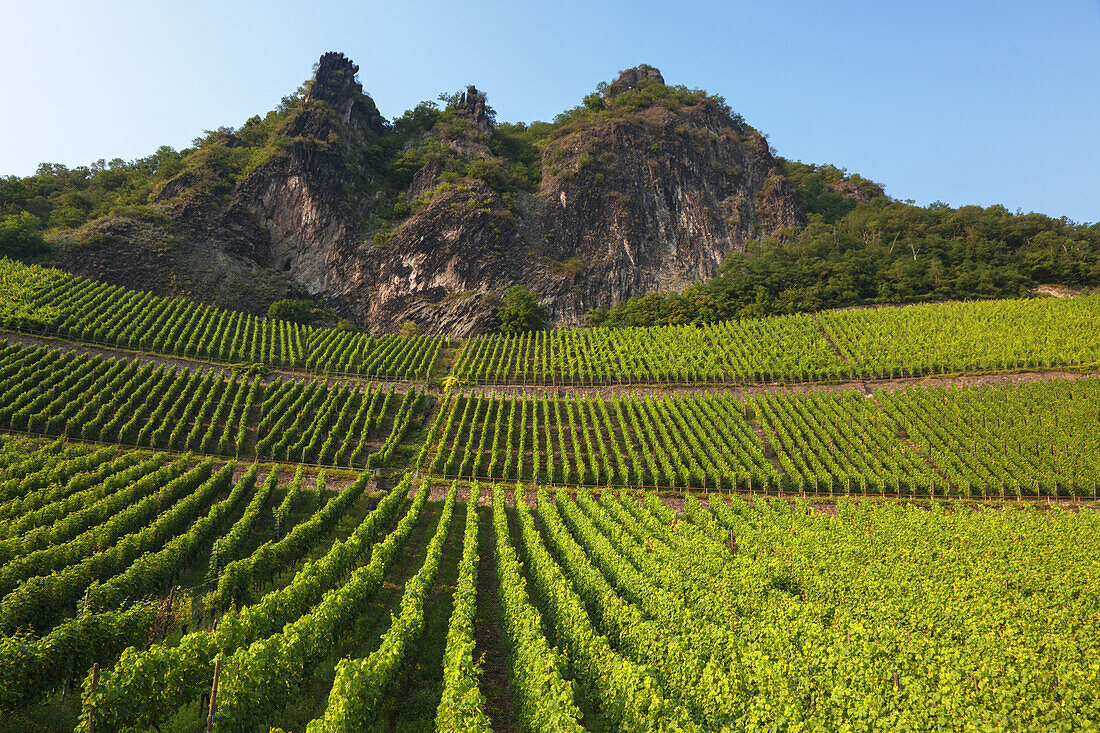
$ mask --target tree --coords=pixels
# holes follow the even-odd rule
[[[505,292],[503,303],[495,312],[500,322],[500,332],[505,333],[514,333],[539,329],[544,326],[547,316],[545,309],[538,304],[534,293],[519,285],[514,285]]]
[[[601,92],[594,92],[585,96],[582,101],[584,106],[589,110],[598,112],[604,110],[606,106]]]
[[[0,256],[19,257],[24,257],[42,253],[48,249],[41,233],[41,221],[31,213],[24,211],[8,216],[0,222]]]
[[[335,312],[313,301],[307,300],[287,300],[273,301],[267,312],[267,318],[294,322],[306,325],[311,325],[320,321],[332,320],[335,316]]]

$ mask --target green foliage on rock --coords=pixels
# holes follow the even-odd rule
[[[519,285],[514,285],[506,291],[501,306],[496,310],[496,315],[500,322],[500,332],[505,333],[515,333],[535,330],[544,327],[547,315],[545,309],[538,304],[534,293]]]

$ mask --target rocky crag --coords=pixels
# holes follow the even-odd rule
[[[265,123],[272,130],[258,141],[259,121],[213,133],[198,147],[195,160],[155,191],[154,202],[169,220],[153,234],[132,222],[101,223],[130,262],[119,262],[95,248],[73,249],[60,264],[82,273],[130,284],[136,273],[142,287],[185,293],[248,310],[262,310],[271,299],[305,291],[371,331],[394,332],[409,320],[425,332],[464,336],[493,329],[493,311],[507,286],[519,283],[535,292],[555,325],[579,325],[587,311],[645,293],[678,291],[714,275],[723,259],[753,238],[805,223],[805,216],[765,138],[714,96],[667,85],[657,69],[644,66],[627,70],[553,123],[498,125],[483,93],[472,86],[439,105],[423,105],[388,124],[358,82],[358,67],[340,53],[324,54],[302,96]],[[138,236],[157,242],[127,249],[127,240]],[[228,160],[242,160],[231,176],[221,174]]]

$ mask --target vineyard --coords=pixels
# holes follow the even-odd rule
[[[52,336],[0,338],[0,731],[446,731],[657,731],[1100,730],[1100,376],[1088,374],[891,382],[892,377],[960,372],[1092,370],[1097,361],[1098,297],[832,312],[695,327],[543,333],[469,339],[455,355],[437,337],[383,337],[276,322],[102,285],[47,270],[6,266],[34,296],[4,313],[5,327]],[[840,381],[882,379],[854,390],[843,384],[729,389],[730,382]],[[455,370],[441,385],[431,374],[439,356]],[[690,389],[634,388],[652,382],[705,383]],[[86,341],[122,348],[110,357]]]
[[[0,603],[0,707],[25,726],[52,715],[46,728],[80,730],[267,730],[614,731],[895,729],[1097,729],[1100,666],[1095,589],[1100,513],[1056,510],[950,511],[879,502],[839,504],[835,517],[789,500],[689,495],[679,515],[651,493],[513,492],[501,486],[434,486],[406,476],[379,497],[368,474],[329,492],[324,475],[158,453],[3,439],[0,448],[0,493],[3,599]],[[484,623],[501,633],[478,633]]]
[[[363,391],[356,386],[312,381],[245,379],[215,371],[201,371],[53,349],[0,345],[0,428],[99,442],[238,457],[251,457],[367,469],[386,463],[422,410],[423,395],[414,389],[400,394],[371,384]]]
[[[837,311],[722,322],[712,325],[543,331],[471,337],[459,346],[451,376],[461,384],[504,385],[620,385],[660,383],[738,384],[895,378],[961,373],[1094,368],[1100,364],[1100,342],[1095,337],[1095,325],[1100,316],[1100,294],[1066,299],[1006,300]],[[0,328],[191,359],[304,371],[316,375],[365,377],[378,380],[429,381],[448,340],[438,336],[373,336],[358,331],[313,327],[214,308],[185,298],[166,298],[2,259],[4,287],[21,291],[17,309],[0,310]]]
[[[799,394],[770,393],[744,400],[728,395],[667,396],[577,395],[562,397],[485,393],[450,396],[441,406],[420,456],[420,468],[443,478],[520,481],[535,483],[644,488],[692,488],[747,491],[908,496],[1021,497],[1062,496],[1096,497],[1100,465],[1100,378],[1052,381],[1012,387],[920,388],[866,394],[850,390]]]
[[[464,382],[474,384],[550,384],[581,385],[665,383],[743,383],[909,377],[932,374],[1096,366],[1100,359],[1100,341],[1095,337],[1100,311],[1100,295],[1062,300],[993,301],[823,312],[817,316],[797,315],[726,322],[704,326],[570,330],[472,337],[463,344],[453,373]]]
[[[4,260],[10,279],[27,286],[26,311],[40,315],[36,319],[4,317],[0,311],[0,327],[54,335],[99,344],[204,360],[265,365],[302,370],[321,375],[351,375],[382,379],[427,380],[445,339],[438,337],[371,336],[357,331],[311,327],[285,321],[269,320],[204,305],[185,298],[164,298],[69,275],[56,270],[24,266]]]

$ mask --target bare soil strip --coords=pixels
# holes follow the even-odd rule
[[[811,317],[821,334],[826,340],[837,356],[845,363],[849,363],[849,359],[839,348],[829,333],[821,323],[816,313],[812,313]]]
[[[652,384],[575,386],[563,385],[470,385],[463,387],[464,394],[475,394],[479,392],[509,396],[515,394],[532,394],[549,397],[570,394],[599,394],[603,396],[618,394],[653,395],[691,395],[714,394],[731,395],[742,399],[762,394],[774,393],[791,394],[813,392],[861,391],[868,395],[875,390],[897,390],[915,387],[973,386],[991,384],[1023,384],[1045,381],[1082,379],[1100,374],[1100,370],[1093,368],[1078,370],[1060,368],[1047,370],[991,372],[854,380],[839,382],[781,382],[746,384],[718,383],[687,385],[660,385]]]
[[[495,733],[510,733],[517,730],[513,697],[510,683],[509,664],[503,638],[503,629],[497,584],[497,571],[493,547],[492,511],[487,507],[479,508],[478,543],[479,564],[478,571],[474,629],[475,643],[475,657],[481,666],[479,685],[485,701],[485,709]],[[491,491],[482,494],[491,496]]]

